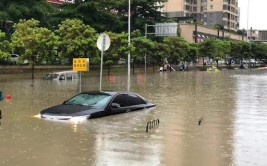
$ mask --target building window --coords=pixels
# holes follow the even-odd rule
[[[213,9],[213,5],[210,5],[210,9]]]

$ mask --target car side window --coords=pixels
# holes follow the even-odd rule
[[[146,103],[143,99],[138,96],[134,94],[129,94],[128,96],[129,100],[128,98],[129,102],[129,105],[135,105],[146,104]]]
[[[67,73],[66,75],[66,79],[72,79],[72,74],[71,73]]]
[[[112,103],[116,103],[120,104],[121,107],[131,106],[135,105],[146,104],[146,101],[145,101],[141,98],[138,96],[134,94],[121,94],[117,96],[116,96]]]
[[[128,99],[128,97],[124,94],[119,94],[121,95],[117,95],[113,101],[112,102],[112,103],[116,103],[120,104],[121,107],[124,107],[129,106]]]
[[[65,80],[65,76],[64,75],[60,75],[59,80]]]

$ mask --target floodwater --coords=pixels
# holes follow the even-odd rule
[[[0,121],[0,166],[84,166],[94,165],[99,166],[188,166],[224,166],[228,165],[241,166],[267,166],[267,142],[267,70],[263,69],[259,70],[236,70],[217,72],[203,72],[199,71],[185,72],[148,73],[145,75],[141,72],[131,76],[131,91],[138,93],[157,105],[154,109],[133,112],[84,121],[70,121],[66,122],[48,121],[35,117],[43,109],[61,103],[78,92],[80,83],[76,80],[72,81],[45,81],[40,78],[36,78],[33,87],[30,74],[0,75],[0,90],[5,96],[10,95],[12,100],[4,100],[0,102],[0,107],[3,117]],[[104,75],[102,90],[127,90],[127,77],[126,72],[109,76]],[[99,76],[91,76],[83,75],[82,80],[82,91],[99,89]],[[146,123],[155,119],[160,119],[160,124],[146,133]]]

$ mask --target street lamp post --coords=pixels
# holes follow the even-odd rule
[[[131,26],[130,19],[131,15],[130,17],[131,13],[131,1],[129,0],[128,7],[128,48],[129,48],[128,52],[129,50],[128,55],[128,76],[127,83],[128,81],[127,86],[127,90],[130,91],[130,39],[131,39],[130,37],[131,33],[130,35],[131,32],[130,27]]]
[[[250,0],[248,0],[247,7],[247,42],[249,42],[249,52],[250,50],[249,55],[249,61],[248,68],[250,68],[250,59],[251,47],[251,43],[250,42],[251,38],[252,28],[249,29],[249,10]],[[250,34],[250,39],[249,37]]]
[[[250,0],[248,0],[247,7],[247,42],[249,42],[249,33],[248,35],[249,27],[249,6],[250,2],[249,4]],[[251,32],[250,31],[250,33],[251,33]]]

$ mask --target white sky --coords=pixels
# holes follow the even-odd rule
[[[266,30],[267,30],[267,0],[239,0],[238,3],[239,3],[240,11],[240,29],[246,29],[252,27],[253,29]],[[248,6],[248,2],[249,4],[249,9]]]

